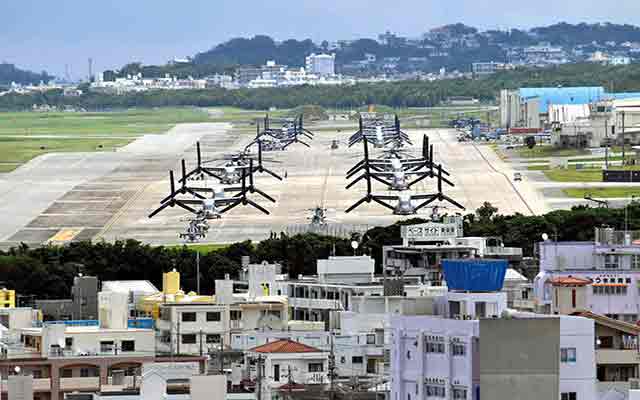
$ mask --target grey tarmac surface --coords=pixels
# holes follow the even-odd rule
[[[360,230],[379,225],[387,225],[405,217],[394,216],[386,209],[374,204],[365,205],[348,214],[343,211],[365,195],[365,182],[358,183],[352,190],[346,190],[345,172],[362,157],[361,145],[348,149],[343,145],[352,131],[343,129],[341,133],[322,130],[317,132],[310,149],[298,144],[283,152],[269,152],[268,157],[282,162],[268,166],[283,175],[286,170],[289,177],[282,183],[266,175],[256,177],[256,186],[276,199],[278,203],[272,204],[255,193],[251,198],[270,211],[272,215],[265,215],[249,207],[239,207],[217,220],[210,223],[211,229],[204,243],[228,243],[250,239],[261,240],[269,237],[271,232],[297,232],[306,228],[312,207],[319,206],[327,208],[330,228],[343,231]],[[424,133],[428,133],[435,148],[436,156],[452,173],[456,188],[445,188],[445,193],[462,203],[469,212],[489,201],[506,213],[516,212],[529,213],[529,208],[517,192],[522,191],[526,197],[532,190],[525,184],[515,188],[510,182],[508,173],[500,170],[509,168],[501,160],[492,158],[490,149],[476,149],[472,144],[456,142],[453,130],[410,130],[417,154]],[[179,209],[169,209],[150,220],[147,215],[168,191],[168,180],[161,176],[157,181],[148,185],[102,233],[106,240],[129,237],[153,244],[180,244],[177,234],[184,229],[186,213]],[[435,193],[436,181],[426,180],[416,187],[415,193]],[[230,150],[237,149],[250,140],[249,136],[238,140]],[[337,138],[343,142],[338,150],[330,150],[331,141]],[[374,192],[381,194],[396,194],[385,190],[378,184],[374,184]],[[529,206],[545,209],[536,196]],[[206,159],[209,138],[207,134],[202,139]],[[432,211],[424,208],[418,216],[428,217]],[[445,211],[456,212],[450,205]]]
[[[33,245],[41,244],[53,239],[58,239],[62,241],[91,239],[100,233],[125,204],[133,198],[144,185],[154,181],[174,164],[178,154],[191,146],[205,133],[216,131],[223,134],[231,128],[226,124],[184,124],[176,127],[164,135],[146,135],[116,152],[47,154],[39,157],[10,173],[0,175],[0,244],[6,247],[24,242]]]

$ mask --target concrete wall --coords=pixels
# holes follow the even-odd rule
[[[331,257],[326,260],[317,260],[317,273],[321,282],[334,283],[367,283],[372,281],[375,265],[374,260],[368,256],[356,256],[352,257]]]
[[[560,319],[560,348],[575,348],[577,355],[575,362],[560,362],[560,393],[573,392],[577,393],[577,398],[581,400],[595,400],[596,396],[595,341],[595,324],[593,320],[579,317],[563,316]]]
[[[558,400],[560,391],[560,370],[559,366],[560,352],[560,318],[539,319],[488,319],[480,321],[480,399]]]
[[[447,398],[452,398],[452,387],[466,388],[468,400],[473,398],[474,388],[477,383],[474,370],[474,358],[477,358],[475,342],[478,336],[479,321],[464,321],[445,319],[434,317],[410,316],[393,316],[390,323],[393,331],[391,346],[391,363],[392,399],[407,400],[411,395],[411,399],[428,399],[425,382],[431,380],[438,382],[437,386],[445,387]],[[426,351],[427,342],[435,342],[444,344],[444,353],[435,353]],[[464,346],[466,350],[464,356],[452,355],[452,345],[454,341]]]

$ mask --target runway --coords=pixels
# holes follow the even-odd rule
[[[195,165],[195,141],[201,141],[204,160],[242,149],[252,138],[251,134],[234,131],[229,124],[188,124],[178,126],[166,135],[148,135],[113,153],[67,154],[50,154],[36,159],[12,173],[0,177],[0,213],[7,216],[7,223],[0,226],[0,240],[5,247],[23,242],[33,245],[54,241],[135,239],[154,245],[183,243],[177,235],[185,229],[188,214],[181,209],[168,209],[152,219],[146,217],[169,192],[168,170],[180,171],[180,158],[186,158],[189,169]],[[353,129],[323,130],[317,132],[309,148],[297,143],[286,151],[265,153],[265,157],[274,159],[279,162],[265,165],[287,178],[282,183],[267,175],[257,175],[256,186],[276,199],[275,205],[256,194],[250,195],[252,199],[270,211],[269,216],[249,207],[237,207],[219,220],[211,221],[211,229],[204,243],[229,243],[247,240],[258,241],[269,237],[272,232],[299,232],[307,229],[312,210],[316,206],[328,208],[329,233],[345,234],[395,222],[406,217],[393,216],[389,210],[373,203],[364,205],[348,214],[344,211],[367,193],[364,180],[350,190],[346,190],[345,172],[362,158],[362,146],[357,145],[350,149],[345,145]],[[450,171],[455,188],[445,187],[444,192],[466,207],[464,212],[444,203],[442,212],[471,213],[488,200],[504,214],[519,213],[528,214],[545,212],[549,208],[540,193],[528,182],[512,183],[513,170],[488,147],[457,142],[455,131],[444,129],[407,130],[413,142],[415,155],[420,153],[423,134],[427,134],[434,145],[436,161]],[[414,193],[433,193],[437,192],[435,180],[427,179],[414,187]],[[374,182],[374,192],[378,194],[394,194],[380,184]],[[428,219],[432,210],[423,208],[418,215]],[[331,150],[331,142],[336,139],[340,140],[339,149]],[[375,157],[379,150],[372,150]]]

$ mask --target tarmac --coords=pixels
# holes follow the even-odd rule
[[[165,135],[147,135],[114,153],[48,154],[35,159],[11,173],[0,175],[0,213],[5,221],[0,226],[0,242],[6,247],[24,242],[33,245],[50,242],[61,243],[77,240],[98,240],[135,239],[154,245],[183,243],[177,235],[185,229],[189,215],[180,208],[168,209],[150,220],[147,216],[169,192],[168,170],[173,169],[179,175],[181,157],[186,159],[188,169],[195,165],[195,141],[201,141],[204,160],[240,150],[252,139],[252,135],[232,130],[230,124],[186,124],[178,126]],[[400,217],[374,203],[364,205],[348,214],[344,211],[367,193],[364,181],[346,191],[345,172],[362,158],[362,146],[348,148],[346,143],[354,128],[318,131],[308,147],[296,143],[286,151],[265,153],[265,157],[278,161],[264,165],[287,177],[282,183],[267,175],[257,175],[255,185],[276,199],[275,205],[255,194],[249,197],[270,211],[270,215],[265,215],[250,207],[238,207],[218,220],[210,221],[211,229],[203,243],[229,243],[247,240],[259,241],[279,232],[298,233],[308,230],[313,207],[327,208],[326,233],[344,236],[416,216]],[[513,166],[501,160],[488,146],[457,142],[455,130],[439,129],[407,130],[413,141],[415,154],[419,154],[424,133],[435,147],[435,159],[449,171],[455,188],[444,187],[444,193],[466,207],[464,211],[442,202],[442,213],[472,213],[485,202],[491,202],[502,214],[521,213],[526,215],[543,213],[551,209],[542,191],[537,189],[534,181],[513,182]],[[435,180],[426,179],[414,188],[415,193],[431,194],[437,192]],[[374,183],[375,194],[398,194],[386,191],[381,184]],[[416,217],[429,218],[433,210],[425,208]],[[340,139],[339,149],[331,150],[331,141]],[[214,182],[197,182],[198,186],[215,186]]]

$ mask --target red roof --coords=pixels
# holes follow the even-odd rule
[[[283,339],[272,342],[262,345],[254,348],[249,351],[255,352],[262,353],[303,353],[322,352],[322,350],[297,342],[287,339]]]
[[[579,278],[568,276],[570,277],[561,277],[549,280],[548,282],[555,286],[584,286],[588,285],[592,283],[590,280],[586,279]]]

